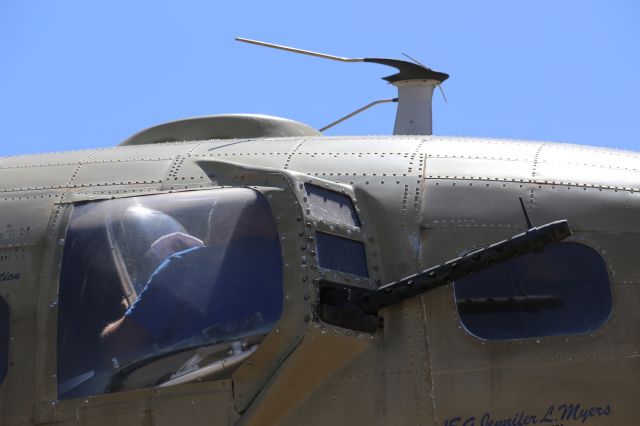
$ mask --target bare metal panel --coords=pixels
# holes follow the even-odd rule
[[[171,164],[171,160],[156,160],[152,161],[130,161],[122,162],[90,163],[83,165],[78,171],[73,181],[73,186],[80,186],[101,185],[105,186],[116,185],[141,184],[157,184],[161,183],[167,172]]]
[[[195,146],[187,155],[198,157],[205,157],[214,156],[225,157],[242,156],[250,159],[264,155],[288,155],[298,144],[307,138],[299,138],[265,139],[258,140],[252,139],[222,140],[214,140],[204,141]],[[226,158],[229,161],[235,161],[231,158]],[[225,158],[220,158],[220,160],[224,160]]]
[[[425,151],[432,157],[479,159],[487,159],[513,161],[533,161],[543,142],[525,141],[517,141],[492,139],[447,137],[440,137],[438,138],[428,139],[424,147]]]
[[[533,190],[528,198],[527,203],[532,213],[532,219],[539,223],[543,223],[560,218],[567,218],[573,229],[583,231],[626,232],[640,233],[640,192],[631,193],[627,191],[595,188],[584,188],[562,185],[538,185]]]
[[[63,188],[67,187],[75,172],[79,168],[78,164],[68,164],[64,165],[56,165],[37,167],[26,167],[3,169],[0,171],[2,175],[2,179],[0,179],[0,195],[4,191],[17,191],[38,190]]]
[[[621,424],[614,419],[633,417],[637,403],[633,398],[639,388],[637,384],[630,385],[629,391],[624,394],[612,394],[610,387],[602,384],[624,381],[626,377],[634,377],[639,373],[637,359],[626,359],[610,362],[598,361],[550,362],[544,365],[530,366],[523,364],[518,366],[436,374],[436,403],[438,407],[438,425],[457,420],[458,424],[471,421],[475,424],[526,424],[525,415],[531,424],[585,424],[602,425]],[[574,387],[585,391],[568,395],[565,389]]]
[[[273,139],[266,141],[247,140],[227,141],[223,140],[217,141],[209,141],[199,145],[193,149],[194,150],[186,155],[194,159],[209,158],[215,158],[220,160],[243,164],[249,164],[260,167],[286,168],[289,160],[292,154],[305,140],[304,138],[288,138],[286,139]]]
[[[415,137],[415,136],[406,137],[372,136],[357,136],[353,137],[335,136],[337,137],[319,138],[310,138],[299,151],[303,155],[308,155],[312,153],[323,154],[339,154],[348,155],[352,153],[391,154],[399,155],[406,154],[412,155],[415,151],[417,146],[424,140],[430,140],[430,137],[426,136]]]
[[[267,392],[262,392],[239,424],[246,425],[258,425],[297,424],[313,422],[304,412],[297,412],[296,407],[306,399],[315,394],[318,384],[325,383],[346,364],[356,357],[368,343],[367,339],[344,335],[343,331],[338,329],[334,331],[328,330],[313,329],[308,332],[306,338],[288,358],[280,368],[279,374],[273,377],[267,385]]]
[[[4,215],[0,220],[0,247],[30,246],[43,244],[45,239],[50,217],[55,204],[59,201],[59,197],[52,197],[44,196],[44,199],[37,196],[22,199],[19,197],[7,199],[0,199],[0,210],[10,211],[14,211],[15,215]]]
[[[575,165],[589,167],[594,167],[600,169],[608,169],[632,171],[638,171],[640,168],[640,153],[631,151],[584,146],[582,145],[558,144],[552,144],[548,143],[539,153],[537,159],[539,163],[555,163],[563,165]]]
[[[640,190],[640,171],[628,170],[583,164],[567,163],[569,164],[556,163],[538,162],[536,166],[536,171],[535,175],[536,181],[540,182],[559,183],[577,185],[585,185],[609,188],[624,188]],[[640,167],[640,159],[634,162]]]
[[[512,227],[492,228],[490,227],[474,229],[464,226],[434,226],[420,231],[421,240],[420,269],[423,270],[464,254],[475,248],[481,247],[507,238],[525,230]]]
[[[383,177],[381,178],[362,178],[354,183],[354,188],[363,223],[372,232],[371,236],[378,247],[377,261],[373,266],[374,270],[380,270],[382,283],[390,282],[415,272],[418,268],[419,236],[417,227],[412,225],[418,222],[419,217],[421,197],[418,179],[407,177],[391,179]],[[397,220],[387,220],[393,214]],[[381,202],[381,194],[386,202]]]
[[[42,154],[34,154],[0,158],[0,170],[5,168],[24,167],[63,165],[77,164],[83,161],[86,157],[94,152],[93,150],[83,150],[79,151],[73,151]]]
[[[527,200],[531,189],[538,186],[515,182],[496,182],[471,180],[435,179],[428,179],[424,181],[423,202],[423,214],[420,226],[425,228],[438,227],[473,228],[510,228],[521,229],[526,225],[517,197],[522,197]],[[430,164],[429,158],[426,165]]]
[[[322,176],[329,176],[330,181],[332,176],[387,176],[391,177],[400,176],[405,176],[409,174],[407,166],[408,157],[404,155],[388,154],[363,153],[351,155],[329,154],[310,154],[295,154],[291,160],[289,166],[290,169],[313,175]],[[379,162],[376,167],[371,167],[374,161]]]
[[[173,161],[166,175],[162,184],[162,190],[168,190],[194,188],[203,188],[210,185],[212,181],[197,163],[195,157],[186,157],[179,154]]]
[[[372,424],[434,424],[433,405],[431,398],[432,385],[428,365],[426,338],[420,300],[405,302],[402,307],[392,308],[385,315],[385,330],[374,338],[369,338],[362,350],[343,364],[338,364],[328,379],[317,381],[312,393],[296,406],[292,406],[290,413],[280,424]],[[325,342],[319,353],[324,353],[330,347],[346,345],[344,331],[327,328],[325,332]],[[309,365],[316,365],[315,357],[309,357]]]
[[[89,161],[94,162],[128,161],[135,160],[164,160],[173,158],[176,155],[185,151],[189,143],[166,143],[164,144],[158,144],[151,146],[140,146],[116,147],[99,149],[90,157]]]
[[[278,153],[266,153],[263,155],[253,157],[239,153],[229,153],[225,154],[215,153],[208,158],[215,158],[224,161],[230,161],[235,163],[251,165],[257,167],[281,168],[285,168],[290,158],[290,154]]]
[[[471,179],[484,180],[515,181],[521,181],[528,182],[532,177],[532,161],[493,159],[461,158],[444,158],[428,157],[426,163],[426,178],[433,178]]]

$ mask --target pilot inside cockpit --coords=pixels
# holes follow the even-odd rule
[[[120,364],[169,348],[183,346],[187,347],[230,340],[247,332],[271,325],[278,319],[281,308],[282,263],[277,231],[266,200],[253,190],[239,189],[215,199],[209,214],[208,231],[203,241],[182,231],[173,231],[155,240],[148,249],[148,253],[165,260],[152,272],[142,290],[121,318],[107,325],[100,333],[109,357],[120,360]]]
[[[144,199],[135,199],[120,213],[108,209],[106,215],[106,229],[114,260],[127,297],[126,307],[135,300],[135,295],[142,290],[152,272],[165,260],[172,254],[191,248],[204,245],[203,240],[193,235],[194,232],[202,237],[202,233],[193,228],[193,222],[174,212],[168,213],[156,208],[149,207]],[[185,227],[176,217],[188,223],[191,233]]]
[[[223,369],[215,373],[216,377],[227,377],[240,362],[254,350],[279,319],[283,304],[283,261],[275,222],[268,202],[262,194],[249,188],[220,188],[214,189],[111,199],[77,204],[73,208],[66,233],[60,278],[58,320],[58,398],[63,399],[115,391],[119,389],[136,389],[165,383],[170,376],[183,377],[182,363],[190,369],[195,365],[209,366],[225,360]],[[187,363],[188,358],[203,356],[200,362]]]

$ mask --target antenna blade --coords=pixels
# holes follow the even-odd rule
[[[524,204],[523,199],[522,197],[519,197],[519,201],[525,218],[527,224],[527,228],[530,229],[532,229],[532,223],[529,216],[526,208]]]
[[[446,103],[448,103],[448,101],[446,97],[443,89],[441,85],[442,84],[437,84],[438,87],[442,95],[445,102]]]
[[[416,59],[410,56],[404,52],[401,52],[402,54],[403,55],[418,65],[423,67],[424,68],[429,69],[428,67]]]
[[[342,57],[315,52],[271,43],[255,40],[238,37],[235,37],[235,40],[251,44],[278,49],[291,52],[296,53],[328,59],[344,62],[362,62],[365,60],[362,58],[350,58]]]

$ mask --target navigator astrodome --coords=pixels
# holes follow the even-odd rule
[[[246,114],[209,116],[173,121],[147,129],[110,148],[0,158],[0,425],[427,425],[432,426],[637,425],[640,384],[640,269],[636,255],[640,242],[640,153],[548,142],[432,136],[431,96],[449,76],[411,59],[346,58],[241,38],[245,42],[342,62],[361,62],[393,67],[398,71],[383,79],[398,88],[398,97],[376,101],[321,129],[283,118]],[[323,136],[322,131],[384,101],[398,104],[393,136]]]

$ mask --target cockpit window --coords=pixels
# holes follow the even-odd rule
[[[0,384],[3,383],[7,373],[8,364],[9,342],[9,328],[10,316],[9,307],[5,300],[0,297]]]
[[[71,215],[64,248],[59,294],[58,337],[58,397],[62,399],[155,386],[165,386],[187,382],[229,377],[234,368],[250,355],[280,317],[282,306],[282,258],[276,226],[267,201],[257,192],[242,187],[215,190],[126,198],[76,205]]]
[[[595,250],[583,244],[572,242],[552,244],[539,253],[529,254],[498,265],[460,280],[454,284],[457,309],[462,323],[469,332],[483,339],[500,340],[585,333],[595,330],[609,318],[612,310],[612,300],[609,277],[605,262]]]

